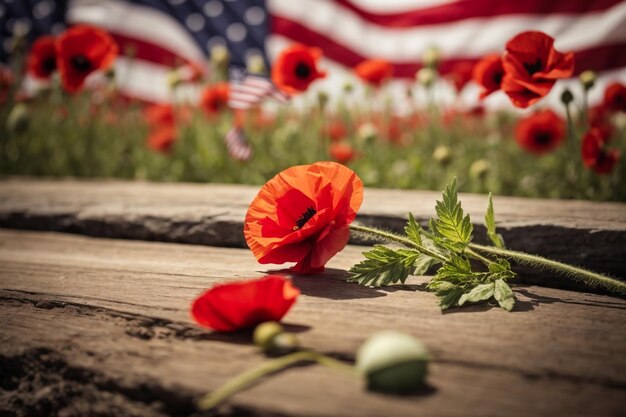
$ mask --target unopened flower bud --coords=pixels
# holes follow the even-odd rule
[[[596,75],[595,71],[587,70],[582,72],[579,76],[579,78],[585,90],[589,90],[595,85],[596,79]]]
[[[470,166],[469,173],[472,178],[482,180],[486,177],[490,169],[490,163],[483,159],[479,159]]]
[[[427,88],[431,87],[434,83],[436,79],[437,75],[437,71],[430,67],[424,67],[417,72],[416,77],[417,81],[423,86]]]
[[[563,104],[567,105],[573,101],[574,97],[573,98],[573,93],[568,89],[567,88],[562,92],[561,96],[561,100]]]
[[[223,45],[218,44],[214,46],[210,49],[210,59],[213,64],[218,68],[223,68],[228,66],[230,59],[228,48]]]
[[[321,110],[322,109],[323,110],[326,106],[327,102],[328,104],[329,97],[328,93],[327,93],[323,91],[319,91],[317,95],[318,104]]]
[[[14,133],[21,133],[25,131],[28,127],[30,120],[30,116],[28,107],[23,103],[17,103],[11,110],[7,118],[6,125],[8,130]]]
[[[375,139],[379,134],[378,130],[374,124],[368,122],[359,126],[357,133],[357,138],[361,141],[366,142]]]
[[[436,69],[440,61],[440,52],[438,48],[431,46],[423,53],[422,61],[425,67]]]
[[[254,344],[260,348],[264,352],[272,354],[287,353],[294,350],[299,346],[299,342],[294,334],[286,332],[285,331],[282,325],[274,321],[269,321],[260,324],[256,327],[253,336]]]
[[[266,73],[266,68],[265,63],[262,56],[258,54],[252,54],[247,57],[246,62],[246,67],[248,72],[252,74],[257,74],[262,75]]]
[[[396,331],[383,331],[372,336],[362,345],[357,353],[356,362],[356,369],[367,378],[368,390],[396,394],[408,394],[419,390],[424,385],[429,357],[428,353],[424,345],[412,336]]]
[[[444,166],[448,165],[452,159],[452,153],[449,147],[441,145],[434,150],[433,155],[433,159],[440,164]]]
[[[347,81],[346,81],[343,86],[344,93],[348,94],[352,92],[354,90],[354,86],[351,82]]]
[[[170,89],[173,90],[177,87],[179,86],[182,81],[177,71],[176,70],[172,70],[167,73],[166,77],[167,83]]]

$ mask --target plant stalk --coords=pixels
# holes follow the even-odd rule
[[[200,399],[197,404],[198,408],[202,410],[208,410],[214,408],[229,397],[244,389],[263,377],[279,371],[297,363],[306,361],[315,362],[348,375],[356,376],[355,368],[333,358],[311,351],[299,351],[267,362],[253,369],[238,375],[216,390],[207,394]]]

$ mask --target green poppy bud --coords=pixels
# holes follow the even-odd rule
[[[346,81],[343,86],[344,93],[348,94],[352,92],[354,90],[354,86],[351,82],[347,81]]]
[[[328,103],[329,97],[328,93],[327,93],[323,91],[319,91],[317,95],[318,103],[319,107],[322,109],[324,109],[325,108],[327,103]]]
[[[582,72],[579,76],[579,78],[585,89],[585,90],[589,90],[595,85],[596,79],[596,75],[595,71],[587,70]]]
[[[415,392],[424,386],[429,356],[425,346],[419,341],[410,335],[395,331],[382,331],[372,336],[362,345],[357,353],[356,362],[356,369],[367,378],[368,389],[375,391],[396,394],[407,394]]]
[[[425,67],[432,68],[437,68],[440,61],[440,52],[438,48],[431,46],[423,53],[422,61]]]
[[[563,104],[567,105],[573,101],[574,97],[573,98],[573,93],[568,89],[567,88],[562,92],[561,96],[561,100]]]
[[[266,68],[265,63],[262,56],[258,54],[252,54],[247,57],[246,62],[247,71],[252,74],[257,74],[262,75],[266,73]]]
[[[28,107],[23,103],[17,103],[11,110],[7,118],[6,125],[8,130],[14,133],[21,133],[25,131],[28,127],[30,120],[30,113]]]
[[[264,352],[272,354],[286,353],[294,350],[299,346],[299,342],[294,334],[286,332],[280,323],[273,321],[269,321],[260,324],[256,327],[253,336],[254,344],[260,348]]]
[[[425,67],[421,69],[416,73],[416,78],[418,82],[423,86],[427,88],[431,87],[434,83],[436,79],[437,75],[437,71],[430,67]]]
[[[448,165],[452,159],[452,153],[449,147],[441,145],[434,150],[433,155],[433,159],[440,164],[444,166]]]
[[[476,161],[470,166],[469,173],[472,178],[480,180],[484,179],[488,173],[490,169],[490,163],[483,159],[481,159]]]

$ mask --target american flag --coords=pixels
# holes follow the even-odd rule
[[[285,103],[289,101],[289,96],[277,89],[275,85],[266,77],[247,73],[243,68],[232,68],[229,74],[230,83],[228,104],[230,108],[243,110],[252,108],[257,105],[266,98],[272,98],[281,103]]]
[[[331,92],[330,83],[350,73],[348,69],[367,58],[382,58],[394,63],[394,77],[412,77],[420,67],[422,54],[432,46],[438,47],[442,58],[441,71],[445,73],[461,62],[474,62],[486,53],[501,52],[505,41],[524,30],[540,30],[554,37],[557,49],[576,52],[576,72],[591,69],[601,72],[600,86],[604,79],[626,81],[626,2],[622,0],[535,0],[513,1],[491,0],[131,0],[4,0],[0,5],[0,33],[3,44],[0,50],[0,59],[5,60],[11,47],[11,36],[17,29],[29,28],[29,40],[45,33],[59,33],[67,24],[90,23],[107,29],[115,38],[126,55],[119,58],[115,68],[120,86],[127,94],[149,101],[167,101],[170,96],[166,80],[168,70],[187,62],[204,63],[212,46],[220,44],[229,47],[232,65],[243,66],[250,54],[261,55],[269,64],[282,47],[294,41],[320,47],[326,58],[323,64],[333,76],[316,83]]]
[[[241,127],[233,126],[227,133],[225,137],[225,141],[229,155],[234,159],[241,161],[245,161],[249,159],[252,155],[252,149],[248,141],[242,128]]]

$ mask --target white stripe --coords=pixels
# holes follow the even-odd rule
[[[487,53],[502,50],[506,41],[518,33],[528,30],[540,30],[556,38],[556,48],[564,51],[584,49],[602,44],[626,41],[626,1],[618,4],[607,10],[587,13],[583,15],[507,15],[485,18],[475,18],[444,24],[422,26],[414,28],[388,28],[368,23],[348,9],[329,1],[309,0],[288,1],[284,0],[269,0],[268,4],[271,14],[297,22],[318,33],[330,38],[364,56],[385,59],[397,62],[414,62],[419,59],[427,48],[434,46],[439,48],[443,57],[479,57]]]
[[[348,0],[356,6],[369,12],[385,14],[395,13],[433,7],[458,2],[458,0],[383,0]],[[293,2],[293,0],[276,0],[279,1],[289,1]]]
[[[167,67],[140,60],[135,60],[121,56],[117,58],[115,65],[116,82],[120,89],[126,94],[139,99],[154,102],[168,102],[172,101],[172,94],[169,88],[167,80],[168,73],[171,69]],[[185,101],[198,104],[199,100],[200,91],[199,87],[189,84],[183,84],[176,89],[176,97],[173,97],[178,101]]]
[[[89,23],[119,34],[149,42],[163,47],[183,57],[193,61],[203,61],[206,56],[194,40],[178,21],[163,13],[150,7],[141,6],[118,0],[71,0],[66,17],[69,23]]]

